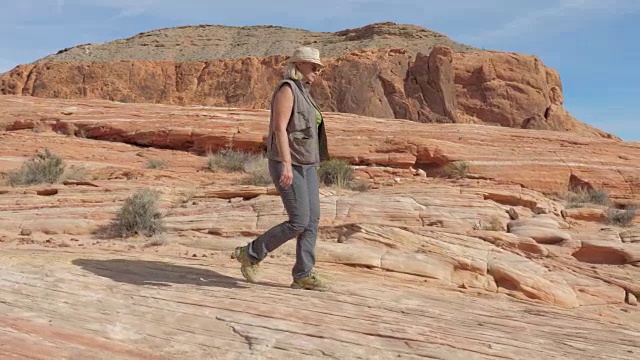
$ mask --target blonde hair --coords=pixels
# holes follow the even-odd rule
[[[304,76],[297,67],[295,63],[288,63],[286,67],[284,68],[283,75],[285,79],[300,80],[302,80]]]

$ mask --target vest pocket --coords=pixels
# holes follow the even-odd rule
[[[295,115],[296,116],[293,116],[292,126],[291,130],[294,131],[301,131],[305,129],[310,127],[312,123],[311,122],[309,112],[304,110],[296,110]]]
[[[315,159],[314,152],[316,148],[312,130],[310,126],[300,131],[291,132],[289,136],[290,152],[291,150],[292,161],[301,164],[309,164],[314,163]]]
[[[313,137],[313,133],[311,127],[307,126],[306,127],[299,130],[293,131],[289,134],[291,138],[300,139],[312,139]]]

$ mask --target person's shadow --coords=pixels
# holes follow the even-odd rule
[[[71,263],[99,276],[111,279],[118,282],[136,285],[171,286],[171,284],[181,284],[203,286],[213,286],[227,288],[240,288],[245,287],[242,282],[235,278],[220,274],[211,270],[195,268],[158,261],[119,259],[98,260],[96,259],[75,259]]]

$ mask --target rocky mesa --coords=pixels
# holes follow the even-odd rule
[[[71,99],[103,99],[122,102],[140,102],[267,109],[272,89],[279,79],[282,64],[297,45],[317,46],[326,58],[327,67],[312,92],[323,110],[383,118],[393,118],[432,123],[467,123],[527,129],[566,131],[588,136],[617,138],[576,119],[563,108],[562,82],[557,72],[543,64],[537,56],[493,51],[480,51],[455,42],[443,35],[415,26],[381,23],[334,33],[314,33],[303,30],[269,27],[234,28],[207,26],[162,29],[107,43],[78,46],[29,64],[21,65],[0,76],[0,94],[6,94]]]

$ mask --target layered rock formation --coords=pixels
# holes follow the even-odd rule
[[[339,52],[330,50],[322,54],[332,56],[325,59],[328,66],[311,91],[325,111],[342,112],[374,117],[406,119],[419,122],[452,123],[472,123],[516,128],[567,131],[589,136],[615,138],[572,117],[563,107],[562,84],[556,71],[547,67],[535,56],[491,51],[474,51],[452,44],[445,37],[419,50],[409,44],[420,43],[423,30],[408,27],[410,42],[395,44],[396,48],[379,48],[390,45],[383,41],[391,30],[374,25],[341,34],[340,43],[358,43]],[[105,54],[127,44],[133,48],[141,48],[134,38],[104,47],[94,57],[92,49],[83,57],[76,51],[73,56],[62,53],[28,65],[21,65],[0,77],[0,93],[41,97],[103,99],[126,102],[147,102],[185,105],[189,104],[268,109],[272,88],[280,78],[280,70],[289,53],[283,51],[278,55],[243,57],[192,61],[174,61],[175,57],[154,56],[150,59],[134,55],[113,60]],[[319,39],[309,43],[320,48],[332,45],[331,41]],[[227,53],[216,53],[211,57],[227,57]],[[146,46],[140,52],[151,53]]]
[[[508,182],[546,193],[555,194],[566,192],[569,188],[606,189],[612,198],[622,204],[639,203],[640,185],[640,147],[636,144],[559,132],[523,130],[472,124],[421,124],[409,121],[377,119],[338,113],[326,113],[330,153],[332,157],[345,159],[357,166],[383,166],[404,171],[421,169],[430,176],[441,176],[445,167],[453,162],[466,162],[473,177]],[[269,115],[268,110],[218,109],[146,104],[121,104],[104,101],[75,101],[13,96],[2,96],[0,100],[0,109],[4,115],[0,124],[5,129],[14,130],[44,127],[63,133],[71,132],[92,139],[122,142],[141,146],[180,150],[201,154],[229,146],[257,153],[264,147]],[[371,171],[365,167],[362,171]]]
[[[49,99],[2,95],[0,105],[0,175],[18,169],[24,160],[45,147],[63,158],[70,170],[85,180],[17,187],[0,186],[0,357],[54,359],[62,357],[151,359],[228,357],[233,358],[439,358],[637,358],[640,338],[638,299],[640,216],[627,229],[608,223],[596,205],[571,210],[565,201],[539,191],[563,191],[570,185],[605,187],[619,203],[637,201],[640,148],[635,144],[542,130],[522,130],[466,124],[430,124],[329,113],[326,117],[331,155],[357,163],[357,175],[371,187],[365,192],[323,187],[320,196],[321,215],[316,266],[333,287],[328,293],[302,292],[288,289],[296,242],[286,243],[262,263],[259,284],[246,284],[229,252],[287,218],[274,186],[238,185],[248,174],[205,171],[205,152],[229,146],[258,152],[263,144],[269,111]],[[166,232],[153,238],[113,239],[100,229],[111,222],[125,199],[138,189],[156,188]],[[439,177],[443,166],[454,161],[468,161],[470,173],[457,180]],[[165,169],[148,168],[150,159],[163,159]]]

